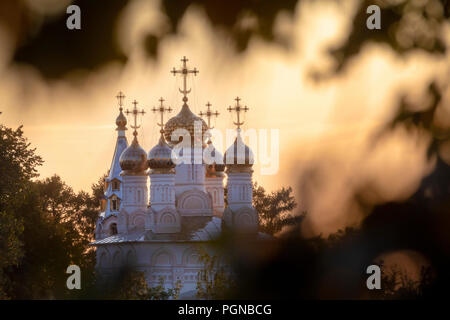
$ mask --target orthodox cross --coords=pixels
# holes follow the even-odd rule
[[[206,105],[207,106],[207,110],[204,112],[201,111],[199,114],[201,117],[206,116],[207,118],[208,127],[209,129],[213,129],[210,124],[211,117],[216,117],[219,115],[218,111],[211,111],[210,107],[212,106],[209,101]]]
[[[120,91],[116,97],[118,99],[120,112],[121,111],[123,110],[122,105],[123,107],[123,100],[125,97],[125,95]]]
[[[164,100],[165,101],[162,97],[159,99],[160,105],[158,108],[153,107],[152,110],[154,113],[159,112],[160,114],[161,119],[161,123],[157,123],[157,125],[161,127],[161,131],[159,132],[163,133],[163,129],[164,125],[163,116],[165,112],[171,113],[170,112],[172,111],[171,107],[166,108],[163,104]]]
[[[240,119],[240,112],[246,112],[250,109],[246,106],[241,106],[238,101],[242,100],[238,97],[237,96],[234,100],[236,101],[236,106],[234,107],[229,106],[227,109],[229,112],[235,111],[237,115],[237,122],[233,122],[236,126],[237,124],[237,128],[240,129],[240,126],[244,124],[244,121],[241,122]]]
[[[181,60],[183,63],[183,65],[181,69],[177,70],[174,68],[170,71],[172,72],[174,76],[179,73],[183,76],[183,90],[179,89],[180,93],[184,94],[183,101],[186,103],[188,101],[187,94],[191,92],[191,89],[187,90],[187,78],[188,74],[192,73],[195,77],[199,71],[195,68],[191,70],[187,68],[187,63],[188,59],[184,56]]]
[[[137,118],[138,114],[144,115],[146,111],[142,110],[138,110],[137,107],[138,102],[135,100],[131,103],[133,103],[134,107],[132,111],[129,111],[128,108],[125,112],[127,115],[132,114],[134,118],[134,127],[133,125],[129,126],[134,129],[133,135],[136,137],[137,135],[137,129],[141,127],[137,125]]]

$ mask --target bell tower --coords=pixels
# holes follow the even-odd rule
[[[258,228],[258,215],[252,204],[253,191],[252,178],[254,158],[252,151],[244,142],[241,135],[241,127],[244,123],[240,118],[240,112],[247,112],[249,109],[245,106],[241,106],[239,102],[241,99],[237,96],[235,107],[228,107],[229,112],[236,112],[237,118],[237,122],[233,122],[237,127],[237,135],[235,141],[227,150],[224,156],[224,160],[226,167],[226,173],[228,178],[227,187],[227,196],[228,206],[224,213],[224,218],[226,225],[234,230],[241,232],[257,232]]]

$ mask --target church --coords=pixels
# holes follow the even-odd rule
[[[217,116],[219,112],[212,112],[208,103],[208,110],[197,115],[191,111],[188,102],[187,78],[189,74],[197,75],[198,69],[189,69],[185,56],[180,69],[170,71],[175,75],[181,75],[183,79],[183,88],[179,90],[182,95],[182,104],[179,113],[164,123],[164,114],[173,110],[164,106],[164,98],[159,100],[160,106],[151,110],[160,114],[160,137],[158,143],[147,152],[139,144],[137,117],[145,115],[143,110],[138,110],[136,100],[132,110],[123,110],[123,93],[118,94],[119,114],[116,120],[117,139],[109,173],[105,181],[105,191],[100,214],[96,225],[95,240],[92,244],[96,247],[97,269],[100,274],[108,276],[126,265],[136,270],[144,272],[149,286],[158,285],[163,278],[165,287],[169,288],[181,282],[180,297],[194,297],[199,272],[203,267],[199,257],[199,246],[208,248],[208,242],[218,238],[225,228],[257,238],[266,238],[264,234],[258,232],[258,214],[252,205],[252,167],[254,160],[253,152],[244,142],[241,136],[240,112],[246,112],[248,108],[239,104],[240,99],[236,98],[236,105],[227,109],[237,114],[236,138],[223,155],[214,147],[209,134],[211,116]],[[133,117],[133,137],[130,145],[126,136],[128,122],[125,114]],[[207,118],[208,124],[203,120],[202,115]]]

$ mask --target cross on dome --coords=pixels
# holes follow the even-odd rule
[[[131,103],[135,106],[134,107],[132,111],[129,111],[128,108],[125,112],[127,115],[132,114],[134,118],[134,126],[132,125],[129,126],[134,129],[133,135],[136,137],[137,135],[137,129],[141,127],[137,125],[137,118],[138,114],[144,115],[145,113],[146,112],[142,109],[143,110],[138,110],[137,107],[138,102],[135,100]]]
[[[235,108],[230,106],[226,109],[230,112],[235,111],[237,115],[237,122],[233,122],[237,127],[237,129],[240,129],[240,126],[244,124],[244,121],[241,121],[240,118],[240,112],[246,112],[250,109],[246,106],[241,106],[239,102],[240,102],[241,98],[237,97],[234,99],[236,102]]]
[[[125,96],[122,92],[121,90],[116,97],[118,99],[118,103],[120,108],[119,108],[121,112],[123,110],[122,105],[123,107],[123,100],[125,97]]]
[[[220,114],[219,113],[218,111],[211,111],[210,107],[212,106],[209,101],[206,105],[207,106],[207,110],[205,112],[201,111],[199,114],[201,117],[206,116],[208,125],[208,129],[213,129],[210,124],[211,117],[216,117]]]
[[[154,113],[158,112],[160,113],[161,121],[162,122],[156,124],[161,127],[161,128],[160,132],[163,133],[164,131],[164,125],[163,116],[165,112],[171,113],[172,109],[170,106],[167,108],[163,105],[163,103],[165,100],[161,97],[158,101],[160,102],[160,106],[157,108],[153,107],[152,110]]]
[[[191,92],[191,89],[187,89],[187,78],[188,74],[192,73],[195,77],[199,71],[194,67],[194,69],[188,69],[187,64],[188,59],[184,56],[181,60],[183,63],[182,69],[176,70],[174,67],[171,71],[175,77],[176,74],[181,74],[183,77],[183,90],[179,89],[180,93],[184,95],[182,100],[186,103],[188,101],[187,94]]]

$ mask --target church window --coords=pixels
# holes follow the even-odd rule
[[[118,181],[113,181],[112,185],[112,189],[113,191],[117,191],[120,190],[120,182]]]
[[[112,223],[110,227],[110,234],[112,235],[116,235],[118,232],[117,228],[117,224],[116,223]]]
[[[137,201],[138,203],[141,202],[141,190],[138,190],[137,193]]]
[[[118,200],[115,198],[114,197],[111,201],[111,210],[114,211],[118,211]]]

